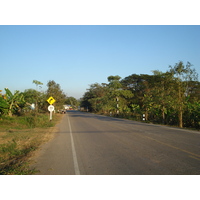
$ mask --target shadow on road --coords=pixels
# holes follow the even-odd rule
[[[144,129],[146,126],[146,130],[156,127],[166,129],[172,129],[177,132],[187,132],[198,133],[199,135],[199,131],[193,130],[184,129],[176,127],[172,127],[165,125],[155,124],[140,122],[127,119],[118,118],[107,116],[101,115],[85,112],[71,110],[66,112],[69,113],[70,117],[75,118],[90,118],[100,120],[100,121],[121,123],[129,125],[134,125],[136,127],[141,128],[141,125]]]
[[[90,118],[99,120],[109,122],[109,121],[112,122],[122,122],[128,124],[140,125],[145,126],[153,126],[157,127],[158,126],[163,126],[161,125],[149,124],[141,122],[135,121],[132,120],[119,118],[107,116],[101,115],[85,112],[70,110],[66,112],[70,114],[70,117],[79,118],[77,117],[83,118],[81,117],[86,118]]]
[[[76,111],[71,110],[66,112],[70,114],[70,117],[78,117],[91,118],[106,121],[114,121],[118,122],[125,121],[135,122],[136,121],[132,121],[125,119],[118,118],[112,117],[101,115],[90,113],[86,112]]]

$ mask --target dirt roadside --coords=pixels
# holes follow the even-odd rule
[[[36,158],[40,155],[41,151],[41,150],[45,144],[49,143],[52,139],[53,140],[56,135],[56,133],[57,133],[59,129],[58,130],[58,126],[61,122],[64,116],[65,115],[59,115],[58,121],[57,122],[55,126],[54,127],[50,127],[47,131],[43,139],[43,141],[40,145],[35,151],[31,152],[31,153],[28,159],[29,167],[32,171],[33,167],[32,167],[35,162]]]

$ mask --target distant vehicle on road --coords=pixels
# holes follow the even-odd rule
[[[66,112],[66,110],[59,110],[57,111],[61,114],[65,114]]]
[[[73,110],[72,106],[70,105],[63,105],[65,110]]]

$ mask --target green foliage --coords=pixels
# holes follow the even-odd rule
[[[60,85],[55,82],[56,81],[50,80],[47,84],[48,89],[47,90],[46,94],[48,98],[51,96],[56,100],[55,104],[53,105],[56,106],[56,109],[62,109],[64,104],[66,100],[66,96],[61,88]]]
[[[11,116],[12,116],[14,112],[15,113],[19,112],[24,105],[25,103],[23,94],[18,91],[14,91],[16,92],[13,94],[12,93],[8,88],[5,88],[6,94],[4,99],[1,95],[0,100],[0,109],[1,115],[4,114]]]
[[[43,83],[39,81],[35,80],[33,80],[32,84],[33,82],[36,86],[36,87],[38,91],[38,85],[43,85]],[[39,86],[40,88],[42,87],[40,86]]]
[[[185,106],[184,114],[183,117],[184,115],[183,122],[184,120],[184,125],[187,127],[195,127],[196,129],[200,129],[200,101],[194,102],[190,102],[188,101]]]
[[[77,109],[80,103],[76,98],[72,97],[67,97],[64,103],[68,105],[70,105],[75,109]]]
[[[115,114],[121,112],[127,112],[130,110],[128,106],[129,102],[127,101],[134,96],[133,95],[131,91],[122,89],[122,85],[120,81],[121,77],[117,76],[109,76],[108,78],[109,84],[101,83],[103,84],[97,84],[99,83],[92,84],[84,96],[81,103],[81,106],[86,107],[91,111],[102,113],[111,113]]]
[[[7,101],[1,96],[0,97],[0,115],[5,114],[7,114],[8,113],[9,105]]]
[[[183,128],[183,119],[184,107],[187,97],[189,94],[189,82],[193,81],[197,81],[198,76],[195,70],[193,69],[191,69],[191,63],[187,62],[187,64],[185,66],[181,60],[178,64],[177,62],[174,67],[171,67],[170,65],[170,72],[173,74],[174,78],[174,88],[175,88],[177,92],[175,96],[174,94],[174,97],[176,101],[176,107],[175,105],[178,114],[179,122],[179,127]]]
[[[10,126],[11,129],[11,127],[16,129],[31,128],[37,128],[35,127],[43,128],[52,127],[53,125],[53,123],[49,121],[49,114],[43,114],[39,113],[37,114],[33,112],[31,113],[27,113],[22,116],[15,116],[11,117],[7,116],[2,116],[0,122],[0,127],[2,128]]]
[[[199,129],[200,123],[199,103],[200,99],[200,84],[197,78],[198,76],[195,69],[191,69],[191,65],[188,61],[186,65],[181,61],[173,66],[175,67],[170,66],[170,70],[164,73],[160,71],[156,70],[153,71],[154,75],[140,74],[141,75],[133,74],[121,80],[121,76],[108,76],[108,84],[103,83],[101,84],[96,83],[91,85],[87,92],[85,93],[81,102],[81,106],[89,109],[89,111],[115,115],[133,119],[142,120],[142,115],[145,114],[146,121],[150,121],[155,123],[159,123],[173,125],[181,127],[191,127]]]
[[[35,105],[35,112],[39,113],[41,112],[45,112],[47,111],[48,103],[46,102],[47,98],[46,94],[33,89],[27,89],[23,92],[25,103],[26,101],[26,105],[25,109],[26,111],[30,111],[31,110],[30,105],[33,104]]]
[[[41,127],[39,128],[51,127],[52,125],[52,124],[49,120],[49,115],[43,114],[36,114],[32,113],[34,114],[29,114],[22,117],[21,118],[21,123],[26,125],[29,128]]]

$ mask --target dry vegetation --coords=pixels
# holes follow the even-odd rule
[[[34,174],[34,170],[29,170],[29,160],[35,151],[40,145],[48,141],[53,138],[56,129],[55,125],[61,120],[62,115],[58,114],[54,115],[53,122],[49,122],[48,115],[46,114],[40,114],[40,116],[33,116],[34,120],[32,124],[34,124],[34,128],[30,128],[30,121],[27,121],[25,117],[18,117],[10,119],[9,118],[0,120],[0,175],[15,174]],[[28,117],[31,118],[31,116]]]

